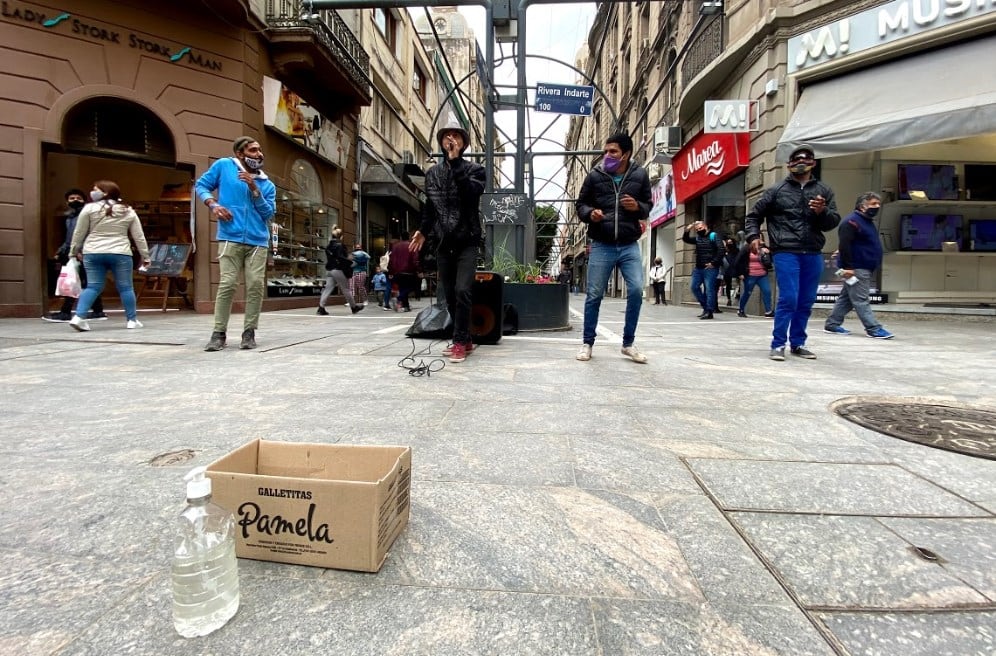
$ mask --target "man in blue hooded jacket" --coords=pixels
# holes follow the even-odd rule
[[[270,222],[275,212],[275,186],[262,170],[264,156],[259,142],[247,136],[241,136],[233,142],[234,157],[218,159],[195,183],[196,196],[210,208],[212,219],[216,220],[220,279],[215,302],[214,329],[204,351],[219,351],[225,347],[227,327],[240,272],[244,274],[246,293],[244,327],[240,349],[256,348],[255,335],[264,293],[266,263],[270,241]]]

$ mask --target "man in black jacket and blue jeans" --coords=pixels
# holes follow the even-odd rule
[[[445,156],[444,161],[431,167],[425,177],[426,200],[419,229],[412,235],[409,248],[413,252],[419,252],[428,234],[434,233],[440,242],[436,256],[438,281],[444,293],[454,324],[453,344],[442,353],[453,363],[463,362],[469,352],[474,349],[470,333],[470,319],[472,304],[472,292],[477,259],[482,237],[482,231],[479,205],[486,183],[486,172],[480,164],[466,160],[461,156],[469,144],[469,134],[462,127],[447,127],[437,131],[437,140]]]
[[[723,258],[723,250],[718,237],[714,232],[710,232],[705,222],[697,221],[683,232],[682,238],[683,242],[695,245],[695,263],[691,283],[691,288],[693,293],[703,310],[697,318],[709,320],[714,318],[713,313],[717,310],[716,303],[717,296],[716,292],[717,278]]]
[[[801,144],[791,151],[787,165],[789,174],[783,181],[765,191],[746,217],[745,230],[752,251],[757,253],[760,246],[760,224],[767,220],[768,241],[773,258],[779,296],[775,312],[770,354],[771,360],[784,361],[785,344],[788,340],[791,354],[806,359],[816,359],[816,355],[805,347],[807,336],[806,329],[824,265],[822,251],[825,241],[824,232],[834,229],[840,222],[832,190],[811,175],[816,162],[814,148]]]
[[[847,313],[853,308],[865,329],[867,336],[879,339],[891,339],[894,335],[879,324],[870,306],[870,285],[874,272],[881,265],[883,250],[874,218],[881,207],[881,198],[876,192],[865,192],[858,197],[854,211],[841,222],[839,229],[838,263],[840,268],[840,276],[845,283],[831,313],[825,323],[824,330],[832,334],[847,335],[851,332],[841,325]]]
[[[642,258],[638,242],[645,229],[652,203],[649,177],[645,169],[631,161],[633,146],[632,139],[624,133],[617,133],[606,140],[602,162],[591,170],[583,183],[575,206],[580,221],[588,225],[588,238],[592,241],[588,264],[586,299],[584,308],[583,343],[576,357],[580,361],[590,360],[595,339],[600,307],[609,277],[617,266],[625,281],[627,297],[621,354],[640,364],[648,360],[633,344],[641,307],[644,282]]]

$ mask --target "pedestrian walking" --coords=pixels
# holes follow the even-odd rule
[[[770,252],[766,244],[762,242],[759,246],[758,253],[753,252],[748,244],[743,245],[733,265],[734,273],[740,282],[741,290],[737,317],[747,318],[746,310],[748,302],[755,287],[760,288],[765,317],[773,317],[771,290],[769,274],[772,267]]]
[[[81,292],[75,312],[69,323],[72,328],[82,332],[91,330],[86,315],[103,290],[108,272],[112,274],[116,288],[125,310],[127,330],[144,327],[137,317],[137,302],[133,286],[132,270],[134,261],[130,244],[134,241],[145,267],[151,263],[149,250],[139,218],[134,210],[122,201],[120,189],[114,181],[101,180],[94,183],[90,196],[91,202],[82,208],[76,221],[68,256],[81,258],[90,284]]]
[[[351,290],[350,280],[354,270],[352,256],[347,250],[341,239],[343,231],[337,226],[333,226],[330,240],[325,249],[326,259],[326,283],[319,300],[319,304],[316,314],[320,316],[328,316],[328,312],[325,306],[333,290],[338,288],[344,296],[352,314],[356,314],[364,308],[363,304],[358,303]]]
[[[356,243],[352,252],[353,268],[352,276],[349,281],[350,287],[354,300],[359,304],[366,305],[367,299],[367,292],[368,270],[370,259],[370,255],[363,250],[360,243]]]
[[[82,190],[74,188],[67,191],[64,195],[68,210],[58,219],[64,223],[64,239],[56,253],[55,257],[60,266],[64,266],[69,262],[73,235],[79,215],[86,204],[87,195]],[[72,319],[72,309],[77,300],[70,296],[65,296],[59,311],[44,315],[41,319],[52,322],[67,323]],[[85,318],[89,320],[106,320],[107,316],[103,309],[103,304],[100,294],[93,301],[90,311]],[[85,289],[87,285],[87,279],[85,267],[80,267],[79,274],[81,287]]]
[[[842,326],[846,314],[853,309],[864,327],[867,336],[879,339],[891,339],[895,335],[882,327],[876,318],[870,304],[870,288],[874,273],[880,266],[884,255],[878,229],[874,220],[881,206],[881,197],[877,193],[869,191],[862,194],[857,198],[855,210],[842,221],[838,230],[839,237],[838,256],[838,275],[844,283],[833,308],[824,325],[825,331],[832,334],[847,335],[851,332]]]

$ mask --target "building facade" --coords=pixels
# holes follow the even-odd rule
[[[0,152],[0,316],[39,316],[52,305],[52,256],[64,238],[63,193],[73,187],[88,189],[96,179],[114,179],[141,219],[150,243],[190,244],[192,251],[175,286],[199,312],[211,312],[218,278],[214,227],[204,206],[190,201],[192,183],[215,159],[232,155],[232,140],[243,133],[259,140],[266,156],[265,170],[279,188],[266,309],[309,303],[324,274],[321,249],[332,225],[340,225],[348,235],[357,233],[353,186],[357,181],[356,135],[360,108],[371,103],[368,57],[347,25],[333,11],[304,16],[298,0],[261,0],[215,3],[211,12],[196,3],[175,3],[166,8],[135,0],[86,0],[63,5],[13,0],[3,3],[0,19],[4,83],[0,96],[4,148]]]
[[[403,9],[365,9],[360,12],[361,41],[370,55],[373,103],[361,111],[359,125],[361,242],[375,260],[389,250],[391,240],[415,229],[419,220],[425,163],[432,149],[432,123],[437,105],[437,83],[431,56],[423,46],[409,12]]]
[[[996,137],[992,76],[978,68],[996,43],[996,7],[992,3],[828,0],[727,2],[602,4],[589,37],[587,71],[605,87],[618,112],[618,122],[607,127],[605,110],[571,130],[572,148],[597,147],[614,126],[629,130],[644,147],[636,153],[658,178],[673,180],[677,206],[674,222],[660,224],[646,237],[648,262],[653,253],[674,251],[675,297],[685,297],[694,255],[678,240],[685,225],[702,218],[716,231],[736,236],[747,210],[765,189],[785,177],[784,158],[794,144],[810,143],[820,159],[818,176],[834,188],[842,215],[850,211],[859,192],[879,191],[886,201],[878,223],[887,253],[877,286],[882,300],[892,303],[971,303],[996,301],[996,270],[989,240],[996,203],[985,179],[992,179],[993,143]],[[945,179],[941,191],[912,189],[918,176],[937,169]],[[929,222],[950,225],[945,243],[916,236]],[[829,255],[836,247],[836,233],[828,234],[827,247],[826,299],[832,298],[833,278]],[[705,115],[706,101],[733,101],[733,113]],[[579,187],[580,166],[572,178]]]

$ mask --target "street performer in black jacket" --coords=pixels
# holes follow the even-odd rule
[[[591,170],[582,185],[576,205],[579,220],[588,225],[588,238],[592,241],[589,259],[583,329],[583,343],[576,357],[580,361],[590,360],[595,339],[600,307],[609,277],[617,266],[625,281],[627,297],[621,353],[638,363],[646,363],[648,358],[633,345],[642,303],[644,280],[642,259],[638,241],[645,230],[652,204],[650,179],[644,168],[632,161],[633,141],[626,133],[617,133],[606,140],[602,162]]]
[[[841,219],[836,207],[833,191],[829,187],[813,177],[812,172],[816,162],[814,149],[806,144],[792,149],[787,166],[790,174],[781,182],[766,190],[746,217],[746,237],[752,251],[758,253],[760,246],[760,224],[767,220],[767,231],[778,287],[778,301],[776,305],[770,355],[771,360],[784,360],[785,345],[788,340],[792,355],[813,360],[817,356],[805,347],[807,336],[806,329],[824,265],[822,251],[825,241],[824,233],[837,227]]]
[[[431,167],[427,173],[425,182],[426,200],[419,229],[411,237],[410,250],[418,253],[429,234],[435,234],[439,241],[437,256],[438,283],[442,288],[454,326],[453,343],[443,354],[449,356],[450,362],[462,362],[474,347],[470,336],[470,319],[472,304],[472,289],[482,234],[479,205],[486,183],[486,173],[481,165],[464,159],[462,155],[469,144],[469,134],[462,127],[447,127],[437,131],[437,140],[445,156],[445,160]]]

